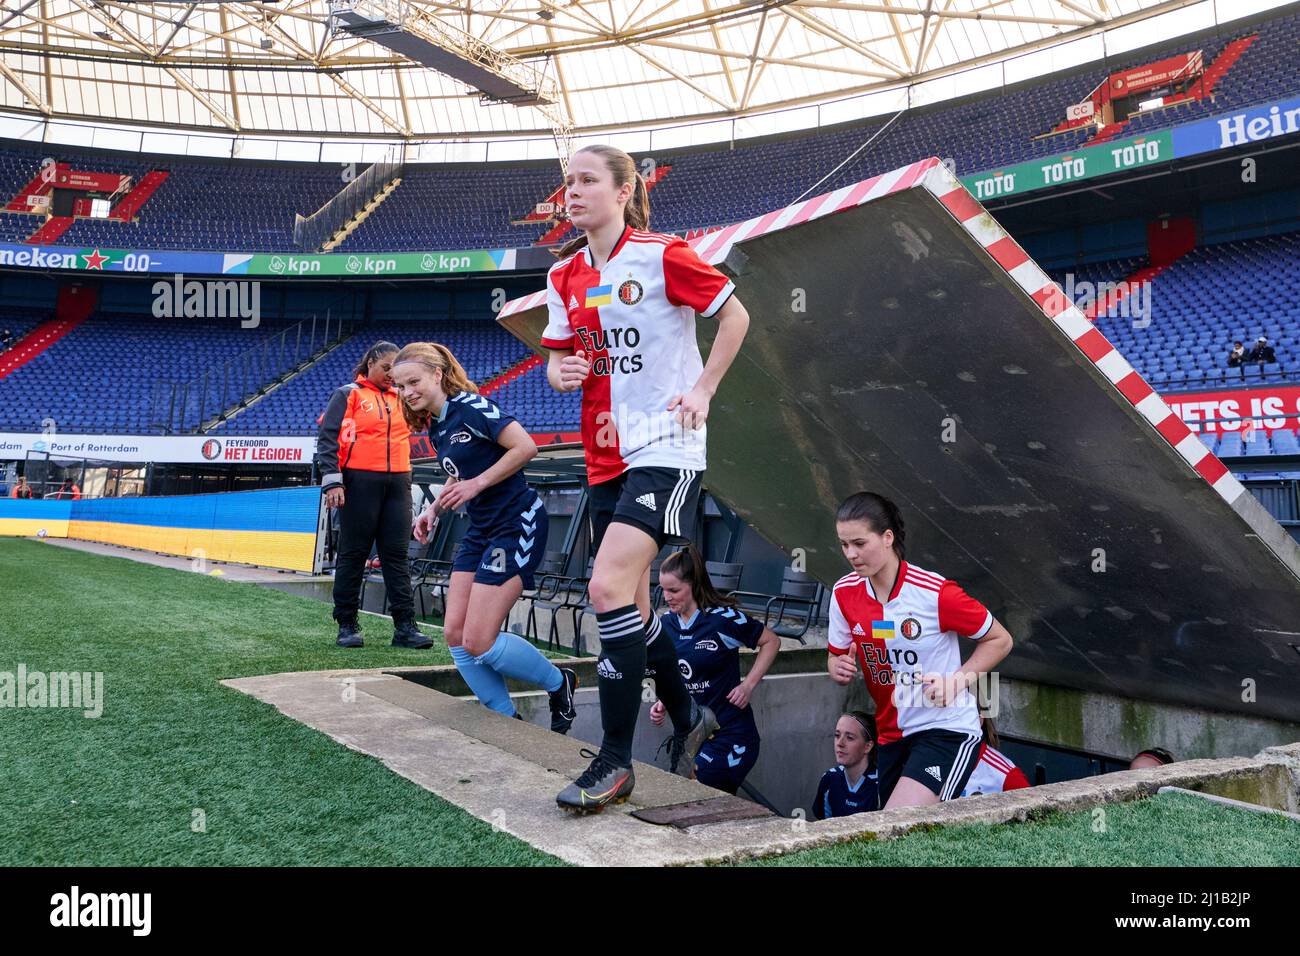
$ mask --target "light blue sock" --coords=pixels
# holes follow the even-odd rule
[[[513,717],[516,710],[503,677],[493,668],[485,665],[461,646],[450,647],[451,655],[458,671],[470,689],[484,706],[509,717]]]
[[[480,663],[485,664],[501,675],[534,684],[550,692],[557,690],[561,687],[563,677],[557,667],[544,657],[540,651],[526,640],[510,632],[500,632],[491,649],[476,658]]]

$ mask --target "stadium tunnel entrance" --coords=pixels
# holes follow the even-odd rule
[[[1018,644],[1001,669],[999,730],[1032,781],[1061,753],[1083,773],[1116,769],[1141,749],[1158,745],[1178,757],[1249,755],[1266,746],[1300,740],[1300,631],[1300,547],[1183,424],[1081,312],[937,160],[928,160],[693,240],[697,254],[732,277],[751,318],[746,342],[711,403],[707,484],[713,495],[785,555],[803,554],[809,572],[826,586],[843,574],[833,520],[836,503],[865,488],[897,501],[908,524],[908,558],[960,582],[1006,624]],[[815,726],[822,739],[803,741],[809,765],[772,760],[782,778],[816,778],[828,763],[829,729],[844,700],[809,691],[797,726]],[[543,293],[506,303],[498,321],[537,351],[548,317]],[[824,656],[802,671],[809,688],[824,680]],[[771,782],[776,802],[794,803],[800,791]],[[706,355],[716,324],[700,320],[697,330]],[[1041,754],[1015,754],[1017,740],[1032,741]]]
[[[1032,786],[1078,780],[1128,769],[1131,756],[1156,745],[1172,752],[1177,760],[1255,755],[1266,748],[1300,741],[1300,725],[1168,705],[1007,678],[996,681],[981,708],[993,719],[1000,738],[996,746],[1023,771]],[[872,710],[871,700],[860,678],[845,688],[833,683],[825,672],[825,648],[783,650],[750,702],[761,734],[760,756],[739,795],[787,817],[800,809],[809,814],[820,776],[833,764],[833,730],[840,713],[852,709]],[[578,715],[569,737],[598,746],[601,730],[594,657],[563,661],[579,673]],[[392,674],[452,696],[473,699],[453,666],[391,670]],[[648,702],[642,707],[636,731],[634,759],[667,769],[666,751],[659,748],[670,731],[650,723]],[[525,685],[509,682],[517,709],[531,723],[549,727],[548,695]],[[1242,780],[1236,790],[1219,788],[1218,794],[1289,811],[1294,797]],[[742,653],[742,670],[747,672],[755,654]]]
[[[749,336],[711,404],[707,482],[714,495],[785,554],[803,551],[809,573],[827,585],[843,572],[832,519],[836,503],[862,488],[879,491],[899,503],[908,526],[909,558],[960,582],[1006,624],[1018,643],[1001,668],[1008,678],[1098,695],[1289,724],[1300,723],[1300,637],[1294,618],[1300,603],[1300,547],[1204,446],[939,161],[927,161],[699,238],[696,253],[732,276],[751,318]],[[535,294],[505,305],[499,322],[538,349],[547,318],[543,295]],[[703,347],[714,324],[699,322]]]

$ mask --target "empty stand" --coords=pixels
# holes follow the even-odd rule
[[[353,380],[351,372],[361,355],[376,341],[387,340],[400,345],[413,341],[429,340],[446,344],[462,363],[472,381],[484,381],[527,357],[527,349],[493,323],[479,320],[444,320],[432,322],[404,321],[376,323],[363,327],[349,342],[243,411],[224,422],[216,431],[242,435],[312,435],[317,431],[317,421],[334,389]],[[503,407],[529,427],[531,423],[520,415],[520,410],[503,402]]]
[[[1171,53],[1201,48],[1208,64],[1204,98],[1134,116],[1117,131],[1126,137],[1300,92],[1294,57],[1300,38],[1300,16],[1293,14],[1219,36],[1179,39],[1155,50],[962,101],[908,111],[868,149],[817,189],[825,192],[932,155],[952,159],[960,176],[1069,151],[1087,142],[1096,129],[1085,125],[1039,139],[1039,134],[1060,126],[1066,107],[1082,99],[1112,72],[1145,64]],[[94,155],[96,167],[127,174],[141,184],[153,169],[167,170],[135,223],[77,219],[58,240],[62,245],[236,251],[293,251],[293,215],[315,211],[341,188],[340,167],[97,154],[12,143],[0,150],[0,197],[6,202],[28,183],[46,155],[82,162]],[[547,232],[545,223],[511,226],[511,220],[551,193],[560,180],[557,166],[546,164],[407,165],[401,186],[336,249],[341,252],[520,247],[536,243]],[[671,163],[673,173],[657,184],[653,196],[652,229],[676,232],[734,222],[785,205],[830,172],[885,124],[884,117],[864,123],[762,141],[746,141],[653,156],[661,164]],[[23,242],[39,226],[37,216],[0,212],[0,241]]]
[[[1300,232],[1197,248],[1168,266],[1150,284],[1150,316],[1136,314],[1136,302],[1096,317],[1098,328],[1155,389],[1176,402],[1178,392],[1256,387],[1300,381],[1300,275],[1294,265],[1300,261]],[[1290,429],[1276,429],[1270,434],[1260,427],[1248,442],[1237,432],[1203,432],[1202,436],[1221,457],[1296,454],[1296,433]],[[1082,305],[1099,282],[1119,282],[1147,266],[1145,259],[1129,258],[1085,265],[1053,276],[1066,290],[1090,283],[1075,299]],[[1267,337],[1276,354],[1277,362],[1229,368],[1226,356],[1236,340],[1251,349],[1260,335]]]
[[[254,341],[268,338],[287,323],[268,319],[257,329],[241,329],[238,320],[158,319],[101,313],[83,322],[22,367],[0,381],[0,431],[39,431],[45,419],[52,419],[61,433],[155,434],[153,420],[155,386],[164,382],[189,380],[245,350]]]

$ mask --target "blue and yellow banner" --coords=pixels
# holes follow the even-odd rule
[[[0,502],[0,536],[49,537],[63,538],[68,537],[67,531],[71,515],[72,501],[19,499],[2,498]]]
[[[0,499],[0,535],[58,537],[100,542],[216,562],[229,562],[308,572],[314,571],[320,501],[320,488],[309,487],[202,495],[140,498],[85,499],[74,501]]]

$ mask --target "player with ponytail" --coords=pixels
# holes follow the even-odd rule
[[[979,760],[982,743],[981,717],[971,687],[1010,652],[1013,638],[983,605],[969,596],[956,582],[905,561],[904,520],[895,503],[877,493],[859,492],[844,500],[835,514],[841,550],[854,571],[835,583],[830,608],[828,669],[833,680],[847,686],[860,668],[875,703],[880,800],[884,808],[926,805],[960,797]],[[958,636],[979,642],[965,664],[961,659]]]
[[[703,472],[710,401],[741,346],[750,321],[728,278],[706,263],[680,237],[650,232],[647,185],[627,152],[607,145],[581,148],[570,159],[565,181],[565,205],[579,236],[564,247],[547,277],[548,324],[540,344],[549,351],[548,380],[560,392],[582,391],[581,429],[586,461],[591,539],[596,558],[588,593],[596,611],[602,651],[597,669],[604,736],[599,752],[586,771],[556,797],[562,809],[585,812],[628,799],[634,784],[631,755],[645,669],[653,667],[678,740],[681,765],[688,767],[718,724],[710,709],[692,702],[676,669],[676,655],[649,603],[649,569],[664,544],[692,540]],[[702,361],[695,330],[696,313],[719,323],[707,366]]]
[[[780,651],[780,638],[760,620],[751,618],[738,608],[736,600],[718,592],[711,581],[705,560],[693,543],[670,555],[661,564],[659,582],[669,611],[661,616],[664,638],[672,640],[679,669],[686,678],[686,689],[697,703],[710,709],[720,723],[717,732],[701,747],[692,765],[681,762],[677,737],[667,738],[670,771],[694,778],[709,786],[735,794],[758,759],[761,739],[749,702]],[[758,651],[747,676],[741,679],[740,647]],[[661,725],[668,709],[662,694],[651,708],[651,722]]]
[[[427,542],[440,514],[465,506],[471,525],[456,551],[446,602],[444,634],[457,669],[482,704],[507,716],[517,716],[504,679],[508,677],[538,685],[550,693],[551,730],[566,734],[574,719],[575,671],[557,668],[526,640],[501,628],[523,589],[534,587],[533,577],[545,551],[549,519],[540,497],[526,484],[521,470],[537,453],[536,445],[521,425],[489,399],[480,395],[451,351],[441,344],[418,342],[405,346],[393,361],[392,378],[401,397],[405,419],[413,432],[427,431],[449,480],[438,497],[415,519],[413,531],[420,543]]]

